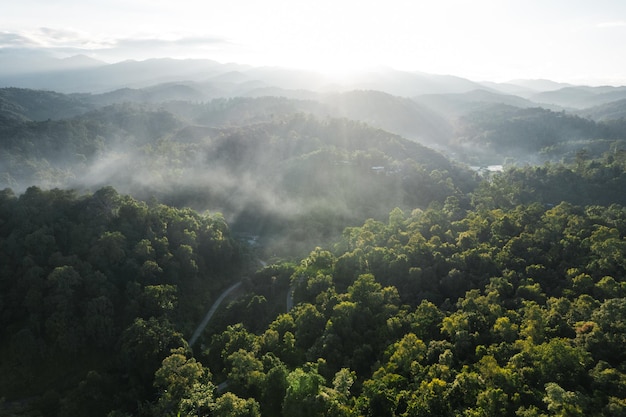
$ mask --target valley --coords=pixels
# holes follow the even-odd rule
[[[623,322],[626,318],[626,123],[624,87],[588,87],[534,79],[497,83],[383,68],[341,80],[307,71],[192,60],[158,59],[107,64],[78,57],[71,61],[42,63],[38,72],[0,72],[0,348],[0,415],[23,416],[323,416],[479,416],[624,415],[626,394]]]

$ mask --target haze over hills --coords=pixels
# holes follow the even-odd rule
[[[0,12],[0,417],[407,417],[626,417],[626,53],[626,2],[613,0],[489,0],[289,1],[6,0]]]
[[[42,53],[12,52],[3,48],[0,52],[0,87],[17,87],[49,90],[66,93],[103,93],[125,88],[143,88],[169,82],[180,83],[194,83],[194,88],[203,92],[205,100],[219,96],[261,95],[273,89],[284,90],[286,94],[297,94],[292,91],[300,91],[324,92],[359,90],[376,90],[403,97],[411,97],[434,94],[460,94],[481,90],[524,98],[540,105],[544,103],[564,107],[585,108],[624,98],[624,87],[595,87],[577,86],[545,80],[513,80],[506,83],[476,82],[459,77],[396,70],[385,67],[335,74],[276,67],[257,67],[232,63],[225,64],[205,59],[187,59],[183,60],[167,58],[138,61],[132,60],[109,64],[81,55],[63,59],[52,58]]]
[[[339,233],[345,227],[367,217],[382,218],[395,206],[409,208],[427,204],[434,199],[441,201],[471,186],[472,176],[468,169],[457,166],[435,151],[391,133],[352,120],[331,118],[332,108],[315,102],[266,97],[222,99],[197,104],[180,102],[160,103],[155,107],[137,103],[122,103],[104,106],[70,119],[29,122],[25,116],[0,119],[0,135],[3,151],[0,155],[0,185],[21,193],[31,185],[92,190],[108,185],[143,199],[154,197],[173,205],[192,207],[198,210],[221,211],[236,230],[261,234],[267,239],[289,240],[296,234],[307,236],[282,253],[305,250],[314,242],[321,242]],[[387,102],[399,100],[413,107],[412,102],[388,96]],[[395,125],[397,120],[391,119],[380,122]],[[27,94],[32,90],[10,90]],[[48,93],[53,101],[58,95]]]
[[[582,116],[601,121],[612,120],[617,120],[626,118],[626,99],[619,99],[621,100],[614,101],[596,106],[577,111],[578,114]]]
[[[289,229],[321,240],[339,232],[342,228],[368,216],[382,218],[395,206],[410,208],[460,195],[471,188],[472,175],[457,166],[457,162],[478,166],[535,163],[573,159],[582,149],[593,157],[624,146],[624,122],[606,117],[594,121],[563,110],[559,105],[538,103],[537,97],[547,102],[566,95],[575,96],[582,106],[585,96],[593,103],[621,96],[623,88],[564,87],[544,80],[511,84],[481,84],[458,77],[399,71],[384,68],[342,79],[308,71],[220,63],[208,60],[155,59],[102,65],[89,62],[81,68],[47,70],[36,76],[20,76],[23,84],[48,85],[81,92],[68,93],[15,87],[0,89],[0,114],[3,150],[0,160],[0,183],[19,192],[34,184],[47,188],[68,186],[88,190],[109,184],[143,199],[154,196],[171,204],[222,211],[236,228],[279,236]],[[304,217],[314,224],[320,220],[316,211],[324,214],[328,223],[298,228]],[[317,199],[307,200],[301,193],[301,186],[313,193]],[[0,84],[13,83],[19,76],[2,76]],[[523,96],[504,92],[518,87]],[[345,185],[369,181],[370,187]],[[530,87],[549,89],[528,94]],[[612,114],[621,115],[617,101]],[[352,147],[346,148],[346,137],[351,138]],[[70,62],[86,64],[81,57]]]
[[[482,109],[497,104],[507,105],[522,108],[539,107],[539,103],[511,94],[506,94],[483,89],[479,89],[464,93],[442,94],[427,94],[414,97],[414,101],[430,108],[451,121],[452,121],[470,112]],[[543,105],[544,108],[557,109],[559,106],[547,105]]]
[[[100,64],[78,57],[38,73],[0,77],[0,81],[50,89],[3,87],[0,96],[0,273],[0,350],[11,353],[0,365],[0,389],[10,400],[0,400],[0,414],[21,416],[130,415],[170,417],[176,414],[232,416],[233,403],[246,415],[294,416],[313,398],[317,415],[424,415],[470,415],[536,415],[544,405],[547,389],[581,399],[573,416],[600,407],[602,417],[614,416],[619,400],[601,395],[607,369],[623,381],[622,339],[586,339],[599,323],[613,335],[605,312],[626,294],[624,253],[626,164],[626,127],[623,87],[563,86],[543,80],[501,84],[386,69],[339,77],[298,70],[172,59]],[[211,300],[224,300],[224,289],[239,288],[214,317],[193,349],[186,340]],[[547,362],[581,377],[579,385],[540,365]],[[484,401],[499,392],[499,412]],[[449,407],[437,402],[441,392],[455,401]],[[525,360],[538,371],[529,380]],[[304,387],[311,392],[294,398],[295,389]],[[458,395],[470,385],[477,395]]]
[[[507,83],[508,84],[516,85],[537,92],[542,92],[553,91],[572,86],[571,84],[552,81],[553,80],[539,79],[515,79],[517,80],[512,80]]]
[[[229,219],[242,226],[255,210],[275,226],[281,217],[266,205],[269,199],[289,207],[297,199],[272,186],[264,196],[249,191],[269,186],[255,182],[260,178],[299,177],[287,168],[294,158],[319,169],[312,154],[328,152],[337,165],[325,169],[337,178],[346,176],[354,161],[383,171],[400,182],[390,188],[399,190],[388,204],[410,205],[404,198],[407,160],[368,138],[396,135],[443,153],[449,159],[476,166],[535,163],[571,159],[582,150],[594,156],[624,146],[623,98],[626,88],[576,86],[544,80],[516,80],[506,83],[475,82],[459,77],[393,70],[383,67],[351,74],[330,74],[274,67],[259,67],[206,60],[155,59],[107,64],[81,56],[60,61],[49,58],[36,75],[20,71],[29,61],[3,68],[0,85],[21,85],[29,88],[0,88],[0,119],[3,125],[2,184],[20,191],[32,183],[54,188],[68,186],[89,189],[110,183],[147,199],[151,193],[170,202],[225,211]],[[456,185],[438,190],[430,184],[430,195],[453,195],[462,176],[444,156],[430,153],[439,163],[427,166],[427,158],[409,158],[428,174],[439,170]],[[223,165],[218,173],[207,168],[207,161],[220,165],[213,154],[227,139],[239,143],[240,151],[249,157],[235,169]],[[335,212],[336,229],[360,217],[347,215],[352,207],[373,197],[364,190],[353,196],[346,188],[337,191],[348,199],[342,212]],[[282,138],[291,134],[293,138],[282,145],[297,147],[301,140],[318,144],[304,153],[283,155],[271,137]],[[367,146],[350,150],[342,149],[338,130],[360,131]],[[215,179],[230,176],[232,181],[199,191],[205,182],[185,181],[209,176],[212,171]],[[246,141],[238,142],[242,136],[257,137],[273,157]],[[383,205],[369,211],[381,217],[390,207]],[[293,134],[283,130],[281,122],[293,127]],[[166,148],[169,155],[153,158]],[[568,111],[574,105],[588,110]],[[159,182],[149,181],[158,171]]]
[[[76,55],[65,58],[56,58],[49,54],[42,51],[4,48],[0,48],[0,76],[5,77],[13,77],[28,74],[33,74],[93,68],[107,65],[109,64],[84,55]]]
[[[619,87],[607,86],[599,87],[577,86],[573,86],[556,90],[539,93],[531,96],[531,99],[538,102],[544,102],[553,104],[568,108],[580,109],[597,106],[626,98],[626,87]]]
[[[274,67],[254,67],[236,64],[222,64],[212,60],[196,59],[177,60],[168,58],[139,61],[125,61],[112,64],[99,63],[86,57],[75,57],[65,60],[37,57],[37,61],[13,56],[4,51],[0,56],[0,67],[5,67],[0,73],[0,87],[16,87],[53,90],[68,93],[100,93],[122,88],[141,88],[164,82],[181,81],[210,82],[216,84],[243,84],[247,82],[261,82],[267,87],[275,87],[289,90],[340,91],[359,89],[377,90],[400,96],[409,97],[421,94],[448,93],[462,93],[481,88],[481,84],[459,77],[396,70],[384,67],[336,75],[304,70]]]
[[[48,90],[66,93],[104,93],[126,88],[137,89],[168,83],[186,84],[198,91],[178,98],[204,100],[219,97],[255,95],[282,95],[301,98],[313,92],[338,92],[354,90],[375,90],[402,97],[412,97],[436,94],[463,94],[478,90],[519,97],[541,106],[555,106],[580,109],[616,101],[626,96],[626,89],[618,87],[595,87],[577,86],[545,80],[513,80],[506,83],[478,82],[449,75],[439,75],[395,70],[391,68],[381,67],[349,73],[332,74],[277,67],[256,67],[231,63],[225,64],[205,59],[151,59],[143,61],[125,61],[109,64],[81,55],[63,59],[56,59],[42,53],[2,50],[0,54],[0,87],[16,87]],[[532,103],[511,102],[511,97],[502,97],[501,102],[514,105],[529,105]],[[156,97],[152,101],[176,99],[176,95]],[[475,101],[497,101],[483,97]]]
[[[578,108],[572,115],[598,114],[600,123],[621,118],[620,101],[626,94],[626,87],[599,87],[577,86],[545,80],[516,80],[506,83],[475,82],[459,77],[402,71],[383,67],[351,74],[345,73],[332,75],[309,71],[272,67],[259,67],[206,60],[155,59],[104,64],[80,56],[62,61],[50,59],[48,65],[42,65],[36,75],[19,72],[20,65],[14,63],[13,71],[5,68],[0,80],[0,85],[20,85],[31,89],[4,88],[0,92],[0,102],[3,117],[24,121],[40,121],[73,118],[112,104],[133,103],[154,110],[165,110],[193,130],[193,126],[213,128],[222,128],[271,121],[299,113],[310,114],[317,118],[342,117],[359,121],[443,151],[462,161],[481,165],[480,158],[488,156],[489,163],[502,163],[505,159],[521,161],[542,159],[541,149],[565,142],[619,138],[615,124],[577,131],[570,126],[572,120],[557,114],[565,109]],[[524,122],[533,125],[531,131],[538,133],[544,128],[534,126],[539,120],[552,126],[538,138],[524,137]],[[549,109],[532,122],[515,109]],[[512,137],[520,137],[515,142],[526,141],[535,145],[518,143],[509,151]],[[465,148],[467,143],[473,143],[473,149]],[[519,153],[520,148],[532,154]]]

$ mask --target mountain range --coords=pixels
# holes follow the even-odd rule
[[[513,80],[504,83],[478,82],[451,75],[438,75],[412,71],[401,71],[385,67],[369,69],[342,76],[337,76],[298,69],[271,67],[256,67],[233,63],[221,63],[207,59],[178,59],[165,58],[140,61],[129,60],[110,64],[82,55],[61,59],[33,51],[0,49],[0,87],[14,87],[54,91],[68,94],[75,93],[103,94],[115,92],[118,98],[111,98],[111,102],[127,99],[131,101],[192,100],[200,101],[220,97],[279,95],[292,98],[310,98],[319,93],[333,93],[357,90],[375,90],[402,97],[417,98],[420,103],[428,102],[440,107],[452,97],[432,97],[432,95],[472,93],[475,97],[458,96],[451,101],[472,102],[496,102],[525,107],[532,106],[581,110],[626,98],[626,87],[601,86],[597,87],[579,86],[546,80]],[[127,89],[142,89],[140,94]],[[477,98],[475,90],[482,90]]]
[[[513,80],[505,83],[477,82],[459,77],[397,70],[382,67],[359,72],[352,75],[335,76],[297,69],[252,66],[208,60],[155,59],[108,64],[85,56],[57,59],[39,54],[13,53],[3,49],[0,53],[0,118],[6,126],[13,126],[30,131],[34,128],[26,123],[62,120],[80,124],[116,113],[115,123],[120,122],[120,108],[130,111],[126,124],[132,125],[131,117],[139,117],[138,125],[144,125],[144,112],[160,112],[166,120],[175,120],[178,127],[170,132],[175,138],[198,138],[206,133],[263,123],[272,123],[301,114],[324,120],[336,118],[350,119],[422,144],[469,165],[501,164],[506,160],[526,163],[566,156],[553,154],[554,149],[564,149],[569,156],[593,142],[598,153],[612,146],[609,142],[626,139],[622,133],[626,111],[626,87],[602,86],[579,86],[546,80]]]

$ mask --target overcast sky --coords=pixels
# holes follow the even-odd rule
[[[593,84],[626,84],[626,0],[382,0],[221,0],[0,0],[0,48],[45,48],[61,57],[82,53],[107,62],[155,57],[202,58],[256,65],[272,65],[341,71],[382,65],[400,69],[461,76],[476,80],[502,81],[519,78],[547,78],[559,81]]]

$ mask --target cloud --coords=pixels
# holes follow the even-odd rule
[[[171,47],[184,47],[207,46],[226,44],[231,44],[228,40],[220,38],[210,37],[195,37],[184,37],[171,39],[155,38],[138,38],[134,39],[130,38],[116,40],[113,47],[130,48],[142,48],[146,47],[150,48]]]
[[[60,58],[78,54],[86,54],[106,60],[113,61],[128,59],[143,59],[167,56],[174,57],[205,57],[208,52],[230,49],[237,46],[227,39],[213,36],[203,36],[172,34],[131,38],[132,37],[111,37],[101,36],[97,37],[87,33],[71,30],[46,27],[41,27],[30,31],[0,32],[0,49],[29,49],[48,52]]]
[[[0,32],[0,47],[5,48],[36,48],[53,50],[74,49],[95,49],[110,46],[110,42],[103,40],[98,40],[91,37],[88,34],[75,31],[54,29],[45,27],[42,27],[37,29],[29,31],[5,32]]]
[[[28,37],[18,33],[0,32],[0,48],[19,48],[31,46],[34,44],[33,40]]]
[[[135,59],[157,57],[161,56],[178,57],[197,57],[206,55],[207,51],[212,51],[232,48],[233,44],[228,40],[221,38],[206,36],[189,36],[177,37],[173,36],[168,38],[155,37],[135,38],[126,38],[113,40],[108,46],[101,48],[101,52],[113,55],[118,55],[128,57]]]
[[[603,22],[596,25],[596,27],[601,28],[611,28],[626,27],[626,21],[612,21],[608,22]]]
[[[111,39],[108,43],[98,48],[93,48],[92,50],[98,58],[103,59],[110,62],[128,59],[133,59],[138,60],[161,57],[182,58],[215,58],[215,53],[225,50],[233,49],[233,45],[230,41],[226,39],[208,36],[192,36],[164,35],[166,36],[152,37],[124,38]]]
[[[60,42],[71,42],[81,37],[80,36],[79,32],[61,29],[57,29],[45,27],[42,27],[37,30],[41,35],[45,36],[50,40]]]

